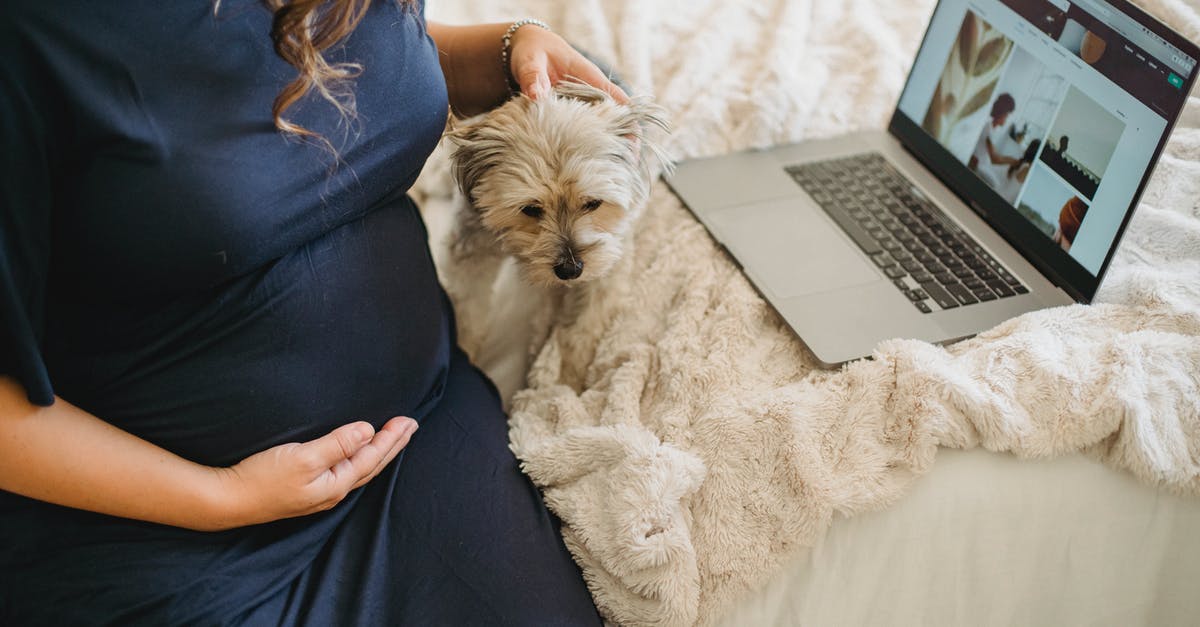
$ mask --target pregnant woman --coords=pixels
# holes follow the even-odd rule
[[[11,0],[0,5],[0,595],[0,624],[372,624],[599,624],[590,596],[558,533],[558,524],[507,448],[506,420],[493,387],[455,346],[453,314],[436,279],[419,213],[405,194],[438,140],[448,111],[479,113],[509,97],[511,81],[535,99],[564,75],[578,76],[624,100],[624,95],[560,38],[535,22],[455,27],[426,23],[422,2],[351,0],[88,1]]]

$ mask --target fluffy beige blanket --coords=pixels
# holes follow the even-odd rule
[[[580,564],[603,615],[620,624],[683,625],[713,622],[739,597],[771,575],[796,548],[814,545],[837,512],[849,514],[888,506],[933,463],[938,447],[978,447],[1034,458],[1084,451],[1149,483],[1191,493],[1200,491],[1200,102],[1193,96],[1168,146],[1095,305],[1066,307],[1029,314],[948,349],[903,339],[882,343],[873,359],[824,372],[663,184],[657,184],[624,263],[593,291],[590,305],[577,316],[560,315],[533,347],[527,385],[511,401],[511,445],[562,520],[564,539]],[[463,23],[540,16],[580,46],[611,60],[637,90],[653,93],[675,118],[673,149],[678,156],[700,155],[885,125],[933,5],[932,1],[706,0],[518,0],[481,4],[458,0],[430,6],[431,18]],[[1200,38],[1198,8],[1175,0],[1149,0],[1146,8],[1193,39]],[[426,205],[446,202],[447,189],[425,185]]]

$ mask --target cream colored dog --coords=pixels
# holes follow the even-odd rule
[[[487,320],[499,308],[523,304],[534,319],[549,321],[548,312],[563,306],[566,299],[578,306],[586,302],[586,284],[605,276],[622,257],[626,239],[645,203],[655,171],[671,164],[659,141],[669,131],[664,110],[642,96],[620,105],[603,91],[582,83],[562,82],[547,96],[536,101],[521,95],[487,114],[451,125],[445,137],[450,142],[453,173],[464,198],[449,245],[449,266],[442,271],[457,312],[460,343],[486,372],[488,345],[496,336]],[[523,281],[505,281],[504,273],[511,265]]]

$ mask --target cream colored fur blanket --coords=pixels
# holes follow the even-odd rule
[[[1095,305],[1066,307],[1028,314],[948,349],[903,339],[881,343],[874,358],[831,372],[822,370],[661,181],[656,186],[624,263],[592,289],[589,305],[576,316],[560,313],[533,345],[527,385],[511,402],[512,447],[563,523],[563,534],[606,618],[621,624],[689,625],[713,622],[741,596],[773,574],[795,549],[816,543],[836,512],[851,514],[892,504],[934,461],[938,447],[985,448],[1031,458],[1085,452],[1154,484],[1191,494],[1200,490],[1200,103],[1193,96],[1162,158]],[[430,18],[462,23],[540,16],[580,46],[612,61],[636,90],[653,93],[672,114],[677,131],[670,144],[677,156],[695,156],[885,125],[933,5],[930,0],[870,1],[768,0],[754,3],[719,0],[512,0],[484,4],[457,0],[429,6]],[[1194,39],[1200,38],[1198,7],[1175,0],[1146,1],[1148,10]],[[436,166],[415,190],[430,215],[453,202]]]

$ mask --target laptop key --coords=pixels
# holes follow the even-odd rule
[[[965,305],[973,304],[979,302],[967,288],[960,284],[946,285],[946,289],[958,300],[960,304]]]
[[[997,296],[988,289],[984,288],[985,289],[975,290],[973,292],[974,296],[981,301],[987,301],[996,300]]]
[[[1022,285],[1017,285],[1013,286],[1013,289],[1016,294],[1025,294],[1029,292],[1028,288]]]
[[[936,277],[939,274],[948,274],[950,273],[949,269],[936,261],[924,264],[925,270]]]
[[[906,276],[907,272],[902,267],[895,265],[884,267],[884,272],[889,278],[896,279]]]
[[[958,282],[956,277],[952,274],[948,272],[940,272],[933,275],[938,283],[946,285]]]
[[[895,261],[886,251],[872,256],[872,260],[879,268],[884,268],[895,265]]]
[[[995,280],[993,281],[987,281],[988,286],[1000,297],[1005,297],[1013,295],[1014,293],[1004,281]]]
[[[923,313],[931,313],[932,309],[923,301],[914,301],[914,305]]]
[[[873,255],[882,251],[882,249],[874,239],[870,238],[864,230],[852,219],[847,215],[838,211],[828,211],[826,212],[851,239],[868,255]]]
[[[951,309],[959,306],[959,302],[937,283],[931,282],[921,283],[921,286],[942,309]]]

